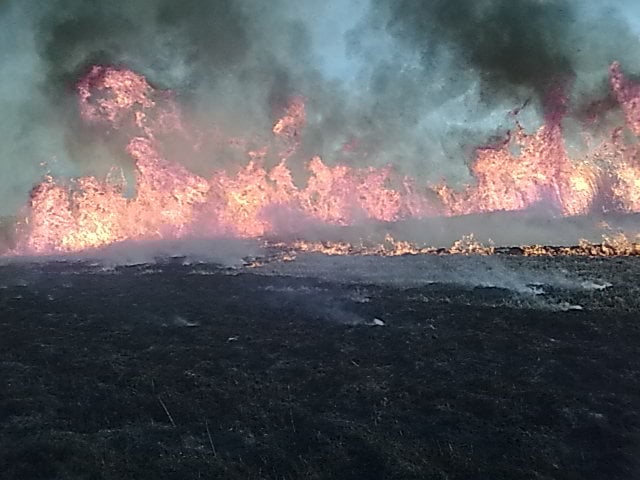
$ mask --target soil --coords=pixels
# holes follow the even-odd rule
[[[534,258],[510,257],[499,260],[510,269],[544,272],[547,277],[601,279],[611,282],[578,289],[562,281],[534,286],[544,294],[454,280],[427,282],[382,282],[293,271],[265,271],[167,259],[154,263],[106,268],[86,262],[5,263],[0,269],[0,478],[7,479],[320,479],[640,479],[640,258]],[[375,269],[376,259],[368,259],[366,269]],[[420,260],[404,259],[404,268]]]

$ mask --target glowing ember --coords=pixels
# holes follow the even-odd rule
[[[628,212],[640,212],[640,158],[638,147],[621,144],[619,130],[591,157],[577,164],[567,156],[560,123],[567,108],[563,92],[553,91],[545,123],[535,134],[526,134],[518,123],[507,139],[497,146],[480,148],[470,170],[476,182],[459,192],[445,185],[421,187],[392,168],[355,168],[345,165],[328,165],[317,155],[307,163],[308,178],[304,186],[296,186],[286,162],[298,148],[306,120],[304,98],[294,96],[273,128],[273,144],[247,152],[247,165],[234,175],[221,170],[206,179],[163,157],[161,145],[164,134],[176,132],[188,140],[202,137],[201,132],[187,132],[183,118],[170,93],[156,90],[142,76],[125,69],[95,65],[77,85],[80,114],[89,124],[125,134],[126,151],[134,162],[136,176],[134,197],[123,196],[124,185],[91,177],[80,178],[66,185],[48,177],[33,189],[26,224],[16,251],[21,254],[78,251],[128,239],[177,238],[191,235],[253,237],[277,234],[286,217],[291,230],[300,219],[338,225],[352,225],[368,219],[384,222],[432,216],[523,210],[541,202],[554,207],[561,216],[583,215],[598,208]],[[624,77],[617,62],[610,69],[611,88],[624,111],[629,129],[640,135],[640,87]],[[388,239],[385,245],[371,249],[379,254],[424,253],[431,250]],[[354,247],[337,244],[295,244],[297,250],[352,253]],[[468,242],[453,246],[450,251],[491,253],[490,248]],[[264,161],[271,148],[282,161],[270,169]],[[244,146],[241,138],[232,144]]]

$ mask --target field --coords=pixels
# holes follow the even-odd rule
[[[110,263],[86,259],[5,261],[0,268],[0,422],[0,477],[8,479],[248,479],[625,479],[640,478],[640,258],[618,258],[428,255],[389,258],[370,256],[333,257],[308,253],[289,261],[246,262],[173,256],[161,259]]]

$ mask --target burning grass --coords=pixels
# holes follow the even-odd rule
[[[273,124],[271,140],[260,149],[246,149],[247,142],[229,138],[227,144],[244,151],[248,163],[234,174],[221,170],[206,179],[165,155],[165,137],[178,138],[196,152],[201,149],[209,133],[190,128],[171,92],[154,89],[144,77],[130,70],[97,65],[77,83],[78,105],[81,116],[92,129],[121,138],[135,168],[134,196],[126,198],[124,175],[110,175],[105,179],[87,176],[66,182],[49,176],[33,189],[23,222],[18,223],[16,254],[45,254],[83,251],[127,240],[151,240],[205,237],[265,238],[287,233],[303,233],[307,225],[353,226],[365,221],[392,222],[493,212],[520,211],[546,203],[560,216],[571,217],[604,210],[626,213],[640,212],[637,193],[640,182],[640,144],[622,141],[621,127],[578,162],[569,158],[564,142],[561,123],[568,107],[566,94],[560,88],[549,92],[545,124],[530,135],[517,123],[502,143],[478,149],[471,170],[476,182],[459,191],[445,185],[422,185],[390,166],[359,168],[339,163],[331,165],[317,155],[307,162],[307,184],[298,186],[287,163],[299,148],[306,120],[304,97],[292,97],[281,118]],[[430,253],[493,254],[496,248],[478,243],[470,235],[446,249],[434,249],[388,238],[379,245],[355,245],[327,242],[297,242],[286,248],[335,254],[368,254],[391,255]],[[635,255],[638,250],[634,243],[618,239],[597,245],[581,244],[575,247],[521,247],[523,254]],[[639,86],[624,77],[617,63],[610,68],[611,90],[626,115],[627,128],[636,133]],[[278,158],[277,163],[270,166],[267,158]]]
[[[577,246],[549,246],[539,245],[504,247],[497,247],[493,245],[486,245],[476,240],[473,234],[467,235],[456,241],[449,247],[418,246],[405,241],[396,241],[392,236],[387,236],[384,243],[368,245],[364,243],[354,245],[346,242],[311,242],[300,240],[290,243],[270,243],[269,246],[286,252],[282,257],[285,261],[294,259],[296,253],[311,252],[329,255],[363,255],[386,256],[417,255],[512,255],[535,256],[588,256],[593,257],[636,256],[640,255],[640,243],[631,241],[623,232],[613,236],[604,235],[601,243],[593,243],[587,240],[581,240]]]

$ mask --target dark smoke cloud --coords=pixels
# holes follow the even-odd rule
[[[586,81],[585,77],[599,71],[599,89],[604,83],[603,69],[614,60],[629,61],[634,68],[639,63],[629,53],[638,46],[638,36],[630,31],[628,19],[624,18],[625,2],[587,2],[575,0],[372,0],[374,7],[370,25],[376,25],[396,38],[407,48],[415,51],[424,66],[430,69],[441,69],[443,56],[454,55],[453,70],[468,70],[474,72],[482,83],[482,93],[488,102],[494,101],[497,96],[522,96],[533,93],[542,99],[551,86],[563,82],[569,82],[579,75],[578,81]]]
[[[424,61],[428,63],[438,56],[438,51],[443,48],[454,52],[462,64],[477,70],[485,88],[493,90],[506,90],[521,86],[544,95],[551,82],[574,74],[570,49],[571,25],[576,22],[575,4],[569,0],[542,1],[538,0],[402,0],[389,3],[388,30],[403,40],[414,45]]]
[[[254,18],[243,7],[242,2],[231,0],[189,0],[178,2],[167,0],[136,0],[125,2],[103,2],[95,0],[58,0],[50,3],[51,12],[40,21],[37,39],[41,56],[47,67],[47,85],[54,97],[74,83],[88,67],[96,63],[123,65],[148,76],[151,83],[160,88],[171,88],[186,96],[206,87],[212,93],[227,76],[234,75],[240,84],[258,80],[256,72],[263,66],[272,81],[280,72],[276,63],[269,63],[266,51],[257,57],[250,58],[254,47],[260,45]]]

